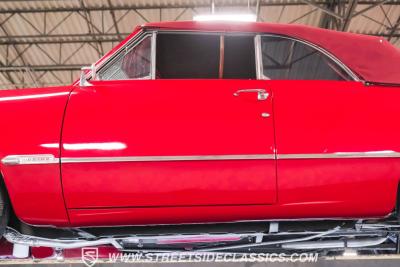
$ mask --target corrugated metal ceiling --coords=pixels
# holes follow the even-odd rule
[[[170,20],[191,20],[194,14],[201,13],[208,13],[210,9],[210,0],[105,0],[11,1],[0,1],[0,88],[5,88],[67,84],[76,79],[79,75],[78,67],[82,65],[89,65],[117,44],[119,39],[131,32],[136,25],[148,22]],[[393,34],[391,42],[400,48],[400,32],[392,30],[400,23],[400,1],[387,1],[382,5],[376,5],[380,0],[363,1],[359,0],[353,14],[370,7],[367,11],[351,19],[348,30],[352,32],[380,35]],[[260,20],[268,22],[295,23],[317,26],[321,26],[328,15],[319,7],[328,8],[324,1],[316,1],[318,6],[305,4],[305,1],[295,0],[261,0]],[[248,7],[248,0],[215,0],[216,12],[246,11]],[[251,0],[249,7],[251,11],[255,12],[256,0]],[[342,12],[345,16],[347,4]]]

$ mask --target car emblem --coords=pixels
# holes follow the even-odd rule
[[[98,259],[98,248],[96,247],[86,247],[81,249],[82,255],[82,260],[85,265],[89,267],[91,267],[95,265]]]

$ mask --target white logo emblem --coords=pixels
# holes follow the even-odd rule
[[[95,265],[98,259],[98,248],[94,247],[86,247],[81,249],[82,255],[82,260],[86,266],[91,267]]]

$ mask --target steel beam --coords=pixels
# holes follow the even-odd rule
[[[0,72],[10,72],[39,71],[74,71],[82,69],[82,65],[78,64],[66,64],[60,65],[54,64],[56,65],[43,65],[23,66],[0,66]]]
[[[56,44],[81,43],[107,42],[120,42],[120,36],[123,38],[127,37],[130,33],[99,33],[97,34],[76,34],[54,35],[20,35],[0,36],[0,45],[10,45],[33,44]]]
[[[321,5],[316,3],[315,1],[309,0],[303,0],[301,1],[309,5],[319,9],[323,12],[329,15],[337,18],[341,20],[344,19],[340,15]]]
[[[113,4],[112,6],[111,0],[107,0],[109,1],[107,2],[110,8],[110,11],[109,11],[112,18],[115,30],[118,35],[119,40],[122,40],[123,38],[120,33],[119,26],[118,28],[118,23],[116,19],[115,12],[112,8],[113,8]]]
[[[330,14],[324,13],[321,16],[321,18],[319,23],[319,27],[327,29],[334,29],[333,25],[337,26],[338,20],[337,18],[329,15]],[[334,1],[329,1],[325,6],[325,7],[333,12],[335,12],[339,4],[339,1],[341,0],[332,0]]]
[[[350,1],[347,7],[345,15],[342,21],[341,30],[343,31],[347,31],[349,27],[352,17],[353,19],[353,14],[357,6],[358,2],[358,0],[350,0]]]
[[[386,4],[390,1],[388,0],[380,0],[382,1],[376,2],[365,8],[353,14],[352,17],[353,18],[366,12],[378,6],[380,6],[384,4]],[[398,4],[400,4],[400,1],[398,1]]]
[[[400,25],[400,15],[399,15],[397,20],[394,26],[390,30],[388,34],[388,39],[390,42],[392,38],[397,36],[395,36],[397,30],[399,29]]]

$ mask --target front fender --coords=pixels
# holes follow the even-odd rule
[[[0,113],[2,118],[0,146],[0,168],[14,210],[18,218],[29,224],[67,226],[69,222],[63,199],[60,171],[60,163],[56,161],[48,164],[7,164],[4,159],[12,155],[37,155],[50,154],[57,158],[61,157],[59,146],[64,113],[72,87],[63,87],[0,91]]]

